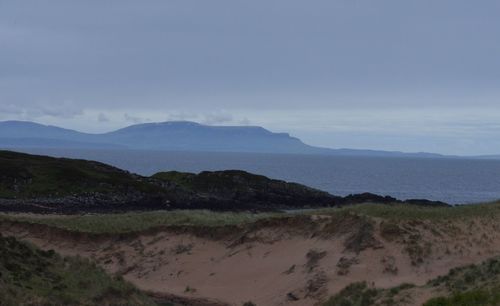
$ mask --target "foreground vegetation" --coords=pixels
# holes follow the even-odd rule
[[[500,286],[493,289],[485,290],[483,289],[473,290],[461,293],[462,292],[455,293],[448,297],[442,297],[434,298],[425,303],[423,306],[493,306],[500,305]]]
[[[130,284],[119,278],[112,278],[90,261],[78,258],[61,257],[52,251],[43,251],[21,242],[11,237],[5,238],[0,235],[0,305],[125,305],[158,305]]]
[[[500,258],[493,258],[477,265],[470,265],[450,270],[448,274],[429,281],[426,285],[418,287],[411,284],[405,284],[389,289],[379,289],[371,287],[365,282],[354,283],[348,286],[327,301],[323,306],[364,306],[377,305],[388,306],[399,305],[411,301],[412,295],[418,294],[422,291],[430,291],[441,292],[438,297],[428,300],[423,306],[491,306],[500,305]]]

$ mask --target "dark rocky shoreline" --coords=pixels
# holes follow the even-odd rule
[[[0,199],[0,212],[52,214],[110,213],[121,213],[126,212],[183,209],[205,209],[219,211],[244,211],[265,212],[304,209],[315,209],[372,203],[391,205],[412,205],[432,207],[451,207],[451,205],[443,202],[420,199],[399,200],[388,196],[381,196],[368,193],[338,197],[333,197],[331,202],[318,205],[289,206],[276,204],[268,205],[264,203],[253,204],[239,201],[208,199],[182,203],[175,203],[161,197],[136,197],[118,196],[108,197],[100,195],[84,196],[76,196],[57,198],[19,199]]]

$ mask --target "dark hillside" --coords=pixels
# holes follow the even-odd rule
[[[31,155],[7,151],[0,151],[0,197],[7,198],[59,197],[93,192],[106,194],[120,192],[160,192],[161,188],[154,186],[141,177],[102,163],[91,161]]]
[[[198,174],[175,172],[177,171],[156,173],[153,178],[168,182],[173,182],[189,191],[193,192],[205,198],[210,198],[220,202],[235,203],[253,203],[259,206],[264,206],[268,204],[284,207],[318,207],[331,206],[340,202],[342,198],[333,196],[328,193],[302,185],[278,180],[270,179],[264,176],[252,174],[244,171],[236,170],[228,170],[224,171],[205,171]]]
[[[50,212],[74,212],[140,209],[154,209],[165,208],[166,204],[174,198],[166,188],[152,183],[150,179],[135,175],[111,166],[97,162],[91,161],[31,155],[7,151],[0,151],[0,210],[15,211]]]

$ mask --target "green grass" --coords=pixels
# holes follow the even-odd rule
[[[159,172],[153,175],[152,174],[152,178],[168,182],[173,182],[177,184],[178,185],[190,190],[193,190],[193,185],[192,187],[191,182],[196,176],[196,174],[176,171],[167,171],[165,172]]]
[[[152,228],[163,226],[192,226],[215,227],[230,225],[239,225],[254,222],[258,220],[286,216],[285,214],[275,213],[261,213],[257,214],[247,213],[219,212],[214,212],[203,210],[179,210],[177,211],[161,211],[132,213],[112,214],[86,215],[62,216],[32,217],[3,214],[0,215],[0,221],[4,220],[17,221],[31,223],[43,224],[72,231],[94,233],[122,233],[143,231]]]
[[[396,205],[372,204],[363,204],[343,207],[341,208],[332,208],[322,209],[306,212],[309,214],[334,214],[338,215],[347,214],[352,214],[384,219],[411,220],[438,220],[464,218],[477,217],[489,217],[500,216],[500,202],[492,203],[463,205],[451,207],[431,207],[412,205],[394,204]]]
[[[500,258],[493,258],[476,265],[475,264],[453,269],[446,275],[442,276],[430,281],[428,285],[434,287],[443,287],[452,292],[464,292],[468,290],[472,290],[490,288],[496,287],[500,285]]]
[[[397,287],[386,289],[371,288],[364,282],[351,284],[334,296],[329,299],[323,306],[358,306],[369,305],[392,306],[398,305],[407,298],[408,291],[414,288],[427,289],[439,289],[439,292],[449,292],[447,296],[443,293],[443,296],[430,299],[423,306],[489,306],[500,305],[500,257],[495,257],[476,265],[469,265],[453,269],[447,274],[436,278],[428,282],[426,285],[418,287],[411,284],[403,284]]]
[[[94,264],[87,260],[69,257],[62,257],[51,251],[43,251],[35,248],[28,244],[22,243],[11,237],[5,238],[0,235],[0,305],[155,305],[157,304],[130,284],[119,278],[115,278],[108,275]]]
[[[474,290],[466,292],[462,292],[456,293],[449,297],[442,297],[434,298],[426,302],[423,306],[495,306],[500,305],[500,287],[488,290]]]
[[[361,282],[359,283],[354,283],[350,285],[345,288],[340,292],[328,300],[323,306],[368,306],[373,305],[378,294],[379,294],[378,290],[371,288],[367,286],[366,282]]]

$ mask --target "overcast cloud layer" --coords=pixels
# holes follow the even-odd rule
[[[500,154],[500,1],[427,0],[411,1],[391,0],[322,0],[308,1],[286,0],[245,1],[241,0],[97,1],[0,0],[0,120],[15,119],[30,120],[93,132],[104,131],[140,122],[172,120],[192,120],[209,124],[244,124],[261,125],[275,131],[289,131],[311,144],[324,146],[419,151],[459,154]]]

